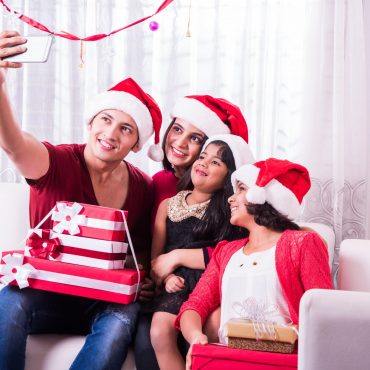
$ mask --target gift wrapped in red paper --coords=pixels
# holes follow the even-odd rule
[[[116,209],[79,203],[63,202],[57,202],[55,209],[52,211],[53,229],[56,233],[69,234],[69,235],[113,241],[124,241],[126,236],[124,217],[127,218],[127,212]]]
[[[192,370],[246,370],[270,370],[275,368],[281,370],[297,370],[298,359],[297,354],[286,354],[233,349],[223,345],[216,345],[212,344],[202,345],[198,344],[193,346],[192,353]]]
[[[127,249],[127,244],[123,242],[119,242],[107,240],[95,239],[56,233],[51,230],[41,229],[31,229],[28,233],[28,237],[26,241],[25,256],[34,257],[81,265],[106,269],[123,269],[125,264]]]
[[[9,251],[2,254],[0,269],[1,283],[17,285],[21,288],[29,286],[31,288],[78,296],[125,304],[131,303],[137,298],[141,283],[144,277],[144,272],[130,269],[120,270],[107,270],[96,268],[71,264],[31,257],[23,257],[23,251]]]

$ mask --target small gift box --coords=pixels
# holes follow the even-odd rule
[[[297,326],[293,325],[277,325],[266,322],[254,322],[248,319],[232,319],[227,322],[225,327],[228,340],[228,346],[232,348],[271,352],[290,353],[294,351],[296,342],[298,338],[297,331]]]
[[[127,212],[116,209],[79,203],[63,202],[57,202],[51,216],[53,221],[53,231],[60,234],[67,234],[75,236],[114,241],[124,241],[126,235],[124,217],[127,218]]]
[[[286,370],[297,370],[298,358],[297,354],[286,354],[234,349],[222,345],[206,344],[208,345],[195,344],[192,348],[192,362],[191,366],[192,370],[246,370],[269,370],[273,369]]]
[[[144,277],[144,272],[130,269],[120,270],[108,270],[59,262],[50,260],[23,256],[23,251],[11,251],[7,252],[3,252],[0,267],[0,283],[7,284],[17,285],[21,288],[29,286],[30,288],[78,296],[124,304],[132,303],[137,298],[142,281]]]
[[[28,237],[26,241],[25,256],[34,257],[81,265],[106,269],[123,269],[125,263],[128,244],[121,242],[109,241],[97,239],[87,238],[56,233],[50,230],[40,229],[31,229],[28,233]]]

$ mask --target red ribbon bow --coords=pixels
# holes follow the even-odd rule
[[[60,253],[60,249],[61,245],[59,238],[50,238],[51,234],[51,230],[41,230],[41,237],[34,231],[28,238],[26,244],[31,248],[29,252],[30,252],[31,256],[43,259],[48,259],[49,256],[56,259]]]

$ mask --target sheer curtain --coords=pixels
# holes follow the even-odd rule
[[[206,93],[227,98],[239,105],[245,114],[250,130],[250,143],[258,159],[274,156],[300,162],[309,168],[312,178],[312,187],[305,205],[303,220],[327,223],[335,229],[338,247],[341,239],[351,237],[370,238],[370,198],[369,194],[370,156],[369,140],[370,32],[370,17],[369,2],[358,0],[232,0],[177,0],[154,18],[159,24],[158,32],[151,32],[147,21],[103,40],[83,44],[84,67],[80,68],[80,43],[56,38],[50,59],[46,64],[27,65],[20,71],[8,71],[9,89],[22,127],[40,138],[55,143],[84,141],[83,109],[89,96],[107,89],[126,76],[131,76],[156,97],[163,110],[164,119],[163,132],[169,122],[169,112],[177,97],[187,94]],[[76,0],[62,1],[33,0],[29,1],[9,1],[10,6],[56,31],[62,30],[82,36],[109,32],[153,13],[161,1]],[[2,29],[14,27],[24,34],[40,33],[3,11],[0,21]],[[137,155],[130,155],[130,159],[150,174],[159,169],[159,165],[145,159],[145,149]],[[12,167],[1,152],[1,171]],[[1,181],[12,181],[7,170],[0,177]]]

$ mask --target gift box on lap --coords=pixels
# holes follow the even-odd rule
[[[247,350],[233,349],[226,346],[209,344],[205,345],[198,344],[193,346],[192,353],[192,370],[246,370],[270,370],[274,369],[285,370],[297,370],[298,359],[297,354],[285,354],[269,352],[251,351]]]
[[[126,236],[125,226],[123,212],[127,218],[127,212],[116,209],[80,203],[64,202],[57,202],[51,216],[53,221],[53,231],[60,233],[89,238],[116,241],[124,241]]]
[[[127,244],[123,242],[119,242],[107,240],[95,239],[56,233],[50,230],[40,229],[31,229],[28,233],[28,237],[26,241],[25,256],[34,257],[81,265],[106,269],[123,269],[125,264],[127,249]]]
[[[251,320],[243,319],[232,319],[227,322],[226,327],[226,334],[228,338],[228,346],[234,348],[261,351],[287,353],[291,353],[295,350],[298,337],[297,332],[297,327],[293,325],[278,325],[261,322],[252,322]]]
[[[128,269],[122,270],[106,270],[98,268],[71,264],[31,257],[23,257],[23,251],[9,251],[2,254],[0,269],[1,279],[7,283],[20,286],[20,288],[24,288],[28,284],[30,288],[72,295],[107,301],[125,304],[131,303],[135,300],[136,294],[141,286],[141,282],[144,276],[144,272],[140,271],[138,276],[137,270]],[[8,254],[11,258],[7,258]]]

